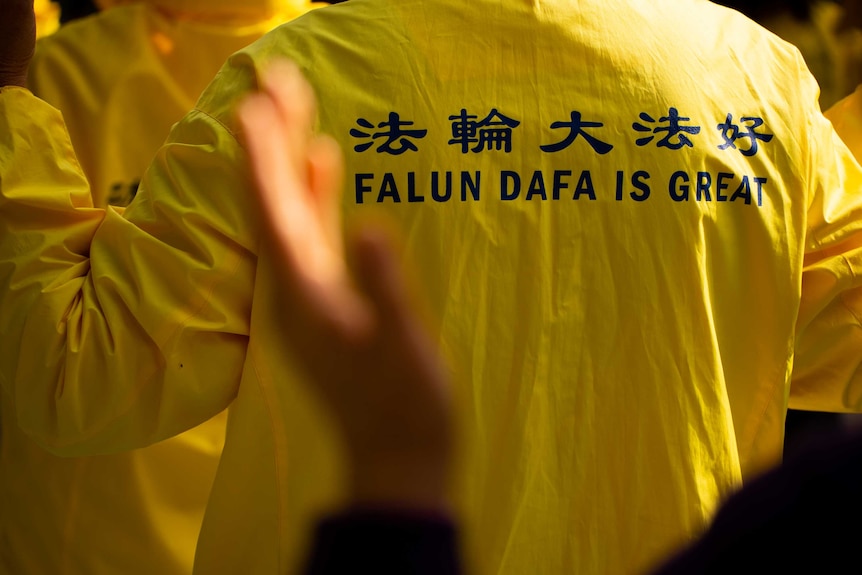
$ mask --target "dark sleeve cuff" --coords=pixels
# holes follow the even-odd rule
[[[306,566],[305,575],[326,575],[356,573],[373,573],[377,575],[455,575],[461,573],[456,531],[451,520],[443,516],[402,511],[376,510],[354,510],[324,519],[317,528],[310,556]]]

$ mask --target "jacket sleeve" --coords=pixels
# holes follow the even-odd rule
[[[50,451],[66,455],[104,453],[146,445],[186,430],[223,410],[236,395],[246,351],[256,248],[250,208],[241,196],[247,188],[242,150],[228,129],[202,112],[194,110],[176,126],[145,176],[135,203],[124,211],[94,209],[86,179],[79,168],[60,113],[23,89],[0,89],[0,283],[0,380],[4,402],[11,402],[19,425]]]
[[[349,510],[329,517],[319,523],[302,575],[334,575],[353,572],[362,572],[389,575],[408,573],[416,575],[457,575],[462,572],[455,525],[445,516],[429,515],[408,510],[384,509]]]
[[[812,148],[810,172],[812,193],[809,200],[806,248],[804,256],[801,295],[789,406],[798,409],[825,411],[862,411],[862,288],[862,169],[826,119],[818,114],[810,123]]]

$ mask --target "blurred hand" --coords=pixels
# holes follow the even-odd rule
[[[0,87],[15,85],[25,87],[27,78],[27,70],[34,51],[36,33],[33,0],[0,0],[0,57]]]
[[[338,145],[328,136],[314,136],[315,102],[312,90],[295,65],[281,62],[272,66],[262,79],[260,93],[248,97],[239,107],[239,117],[244,133],[263,216],[281,275],[280,282],[285,294],[281,318],[286,338],[293,346],[314,388],[341,428],[353,474],[354,503],[362,505],[400,505],[439,509],[442,505],[452,457],[451,409],[448,382],[436,349],[412,309],[404,280],[386,236],[380,228],[366,225],[348,238],[346,247],[355,261],[355,278],[349,273],[342,250],[342,228],[339,220],[343,161]]]

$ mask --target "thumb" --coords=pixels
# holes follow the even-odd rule
[[[398,324],[403,328],[405,324],[410,322],[414,313],[408,304],[407,287],[403,273],[395,255],[390,236],[384,230],[372,225],[365,225],[354,234],[352,249],[356,267],[355,277],[359,287],[372,306],[381,323],[385,325]]]

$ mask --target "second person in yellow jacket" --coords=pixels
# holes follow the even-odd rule
[[[252,42],[273,27],[310,9],[305,0],[252,0],[234,1],[192,0],[121,2],[101,1],[102,13],[68,24],[54,35],[40,40],[30,70],[30,89],[63,113],[79,161],[91,185],[95,206],[125,206],[133,197],[139,180],[174,123],[193,107],[197,97],[229,55]],[[20,430],[5,396],[0,402],[3,447],[0,465],[0,571],[4,575],[34,574],[79,575],[154,574],[181,575],[190,573],[201,522],[224,441],[226,411],[186,433],[145,448],[120,454],[62,459],[47,452]],[[53,3],[37,2],[37,14],[50,16]]]

